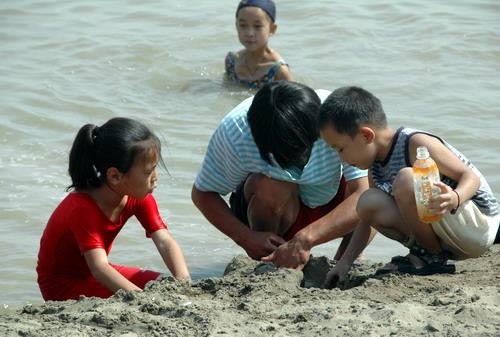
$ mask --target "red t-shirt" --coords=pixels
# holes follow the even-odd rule
[[[41,238],[38,259],[37,270],[39,282],[44,278],[57,276],[83,278],[92,275],[82,254],[90,249],[103,248],[108,256],[111,249],[113,241],[126,222],[134,214],[144,228],[147,236],[160,229],[168,228],[160,216],[155,198],[150,194],[141,201],[130,196],[117,222],[113,223],[109,220],[90,196],[86,193],[72,192],[60,203],[51,216]]]

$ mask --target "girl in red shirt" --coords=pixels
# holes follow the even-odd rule
[[[159,213],[157,205],[152,193],[157,184],[157,164],[164,165],[161,155],[161,145],[159,139],[144,125],[134,120],[126,118],[113,118],[100,127],[90,124],[83,126],[79,131],[73,143],[69,158],[69,173],[73,182],[67,189],[71,191],[55,210],[49,220],[41,239],[37,268],[39,286],[44,300],[57,300],[78,299],[80,295],[102,297],[109,297],[119,289],[130,290],[142,290],[148,281],[157,279],[162,273],[136,268],[109,264],[108,257],[114,239],[129,217],[135,215],[145,230],[147,237],[151,237],[170,272],[178,279],[191,280],[182,251],[169,232]]]

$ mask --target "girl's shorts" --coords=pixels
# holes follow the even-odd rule
[[[480,256],[493,244],[499,227],[500,215],[490,216],[484,215],[472,201],[469,200],[462,204],[455,214],[446,213],[439,222],[432,223],[433,232],[442,240],[442,248],[452,253],[452,258],[458,260]]]

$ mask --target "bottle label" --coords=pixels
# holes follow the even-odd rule
[[[441,216],[434,213],[429,207],[432,198],[440,194],[441,192],[439,187],[434,185],[435,183],[439,181],[439,173],[436,166],[430,167],[425,170],[418,169],[414,170],[414,183],[415,197],[417,205],[417,209],[420,219],[425,222],[431,222],[438,221]]]

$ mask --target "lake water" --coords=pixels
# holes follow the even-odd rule
[[[164,141],[164,156],[170,173],[161,172],[160,186],[155,193],[162,213],[183,249],[194,277],[219,276],[232,256],[244,252],[209,224],[191,203],[190,190],[211,134],[223,116],[250,93],[244,89],[225,84],[222,79],[223,61],[226,51],[240,49],[234,26],[235,1],[224,0],[194,1],[153,0],[139,1],[5,1],[0,2],[0,213],[0,303],[14,306],[41,301],[35,270],[40,237],[50,214],[64,196],[68,184],[67,161],[69,148],[78,129],[85,123],[101,124],[116,115],[137,118],[153,128]],[[468,155],[482,171],[499,198],[500,186],[499,154],[500,134],[497,129],[500,118],[500,4],[497,0],[455,1],[432,1],[402,0],[383,3],[371,1],[283,1],[277,0],[279,30],[270,43],[288,62],[297,80],[316,88],[332,89],[346,85],[360,85],[376,94],[382,101],[391,124],[422,128],[441,135]],[[151,241],[146,240],[138,222],[130,221],[119,236],[110,257],[112,262],[163,270],[164,266]],[[364,254],[365,258],[382,261],[405,251],[400,246],[378,236]],[[336,245],[335,241],[314,249],[313,254],[333,256]]]

